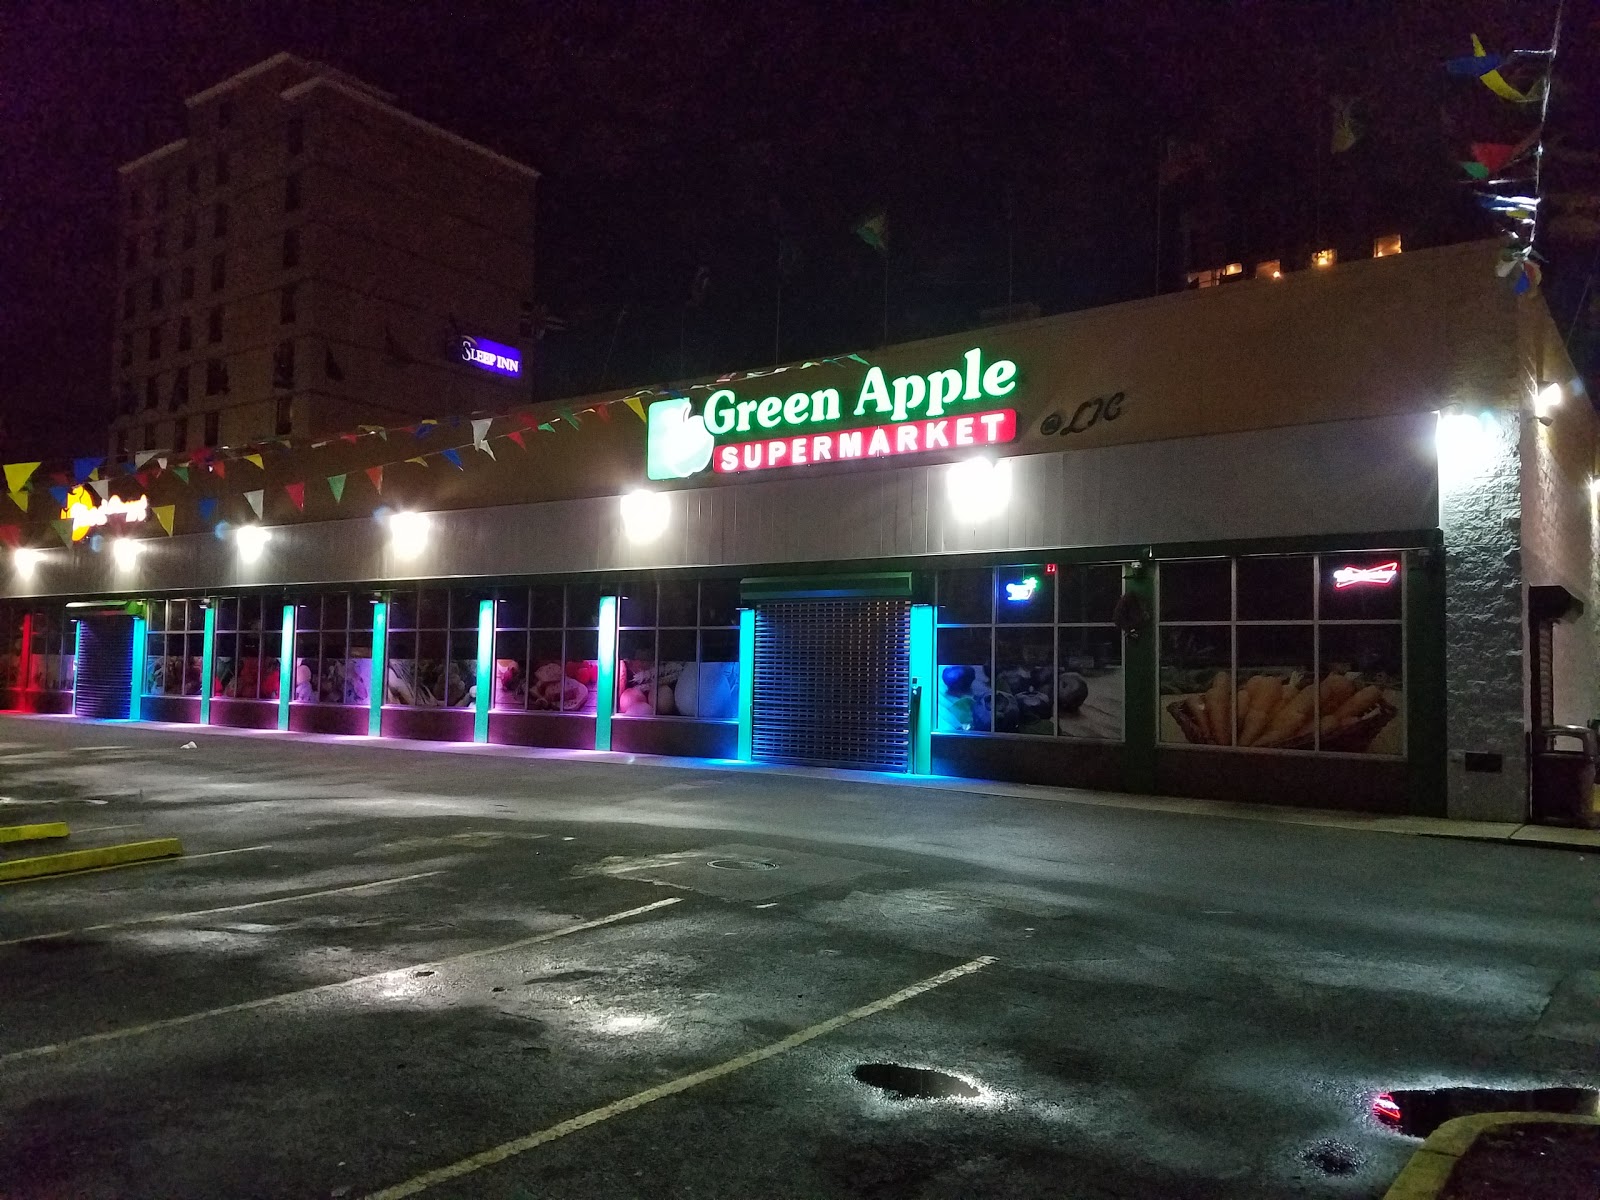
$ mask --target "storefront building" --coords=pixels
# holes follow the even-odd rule
[[[1494,272],[1495,246],[1470,244],[1154,299],[639,394],[613,393],[478,422],[359,432],[311,446],[244,448],[210,459],[155,458],[92,488],[85,539],[63,546],[48,466],[40,471],[1,588],[0,706],[29,712],[841,766],[1276,803],[1516,821],[1527,811],[1530,731],[1596,717],[1594,417],[1540,299],[1514,296]]]

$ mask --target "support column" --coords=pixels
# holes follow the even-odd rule
[[[936,711],[936,680],[934,607],[926,604],[916,604],[911,606],[910,621],[911,733],[910,773],[922,775],[931,774],[931,737]]]
[[[373,603],[373,632],[371,684],[369,694],[369,736],[381,737],[382,709],[386,680],[387,600],[379,599]]]
[[[208,600],[203,610],[203,630],[202,677],[200,691],[200,711],[199,724],[209,725],[213,687],[216,622],[217,611],[215,600]]]
[[[598,660],[596,687],[595,750],[610,751],[612,742],[612,717],[616,702],[615,676],[617,637],[617,596],[601,596],[599,603]]]
[[[279,661],[279,687],[277,727],[280,731],[288,731],[290,721],[290,708],[294,687],[295,604],[285,603],[282,614],[282,638]]]
[[[131,656],[131,691],[129,709],[129,721],[142,721],[142,692],[146,665],[147,643],[147,622],[143,616],[134,616],[133,621]]]
[[[478,619],[478,633],[474,725],[474,742],[487,744],[492,693],[494,653],[494,599],[480,600]]]
[[[753,757],[753,703],[756,612],[752,607],[739,610],[738,736],[737,741],[737,756],[740,761],[751,761]]]

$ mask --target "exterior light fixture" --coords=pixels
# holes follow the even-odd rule
[[[1012,488],[1011,463],[1005,459],[995,460],[979,457],[952,464],[946,468],[946,484],[947,494],[953,513],[965,523],[976,523],[988,520],[1005,511],[1009,504]]]
[[[112,539],[110,543],[114,564],[120,570],[131,570],[136,564],[144,549],[142,542],[137,539],[122,537]]]
[[[1533,406],[1534,415],[1541,424],[1550,425],[1553,421],[1553,410],[1561,404],[1564,393],[1560,383],[1540,380],[1537,385]]]
[[[45,556],[43,551],[26,547],[20,547],[13,551],[13,563],[15,572],[20,579],[31,580]]]
[[[647,543],[656,540],[666,529],[670,522],[671,510],[670,498],[667,494],[651,492],[643,489],[637,489],[621,496],[620,505],[624,531],[630,541],[636,543]]]
[[[245,563],[253,563],[259,560],[272,536],[272,531],[268,528],[256,525],[243,525],[234,530],[234,536],[240,560]]]
[[[1591,496],[1600,498],[1600,477],[1596,477],[1590,479],[1589,487]]]
[[[1329,268],[1337,263],[1337,251],[1332,248],[1326,248],[1314,252],[1311,259],[1313,267],[1320,268]]]
[[[1472,413],[1456,411],[1440,413],[1436,430],[1436,450],[1441,488],[1448,492],[1479,480],[1494,461],[1497,429],[1494,417],[1490,412]]]
[[[388,518],[392,550],[401,559],[415,558],[426,547],[431,527],[431,520],[428,514],[415,512],[394,512]]]

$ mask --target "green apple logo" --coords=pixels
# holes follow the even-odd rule
[[[714,436],[707,430],[702,416],[691,412],[691,401],[685,397],[656,402],[648,410],[647,439],[647,478],[654,480],[685,478],[703,470],[709,465],[714,447]]]

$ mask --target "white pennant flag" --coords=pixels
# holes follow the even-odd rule
[[[473,433],[474,447],[480,450],[489,452],[486,437],[487,432],[492,422],[492,418],[475,419],[471,422]]]
[[[105,501],[108,497],[111,480],[106,479],[90,481],[90,485],[98,495],[102,501]]]
[[[168,457],[165,455],[159,455],[156,460],[159,468],[163,470],[167,469],[168,465]]]
[[[245,498],[258,518],[262,517],[264,509],[264,488],[243,493]]]
[[[148,450],[135,453],[135,459],[136,469],[141,468],[148,462],[157,455],[158,452],[153,450]]]

